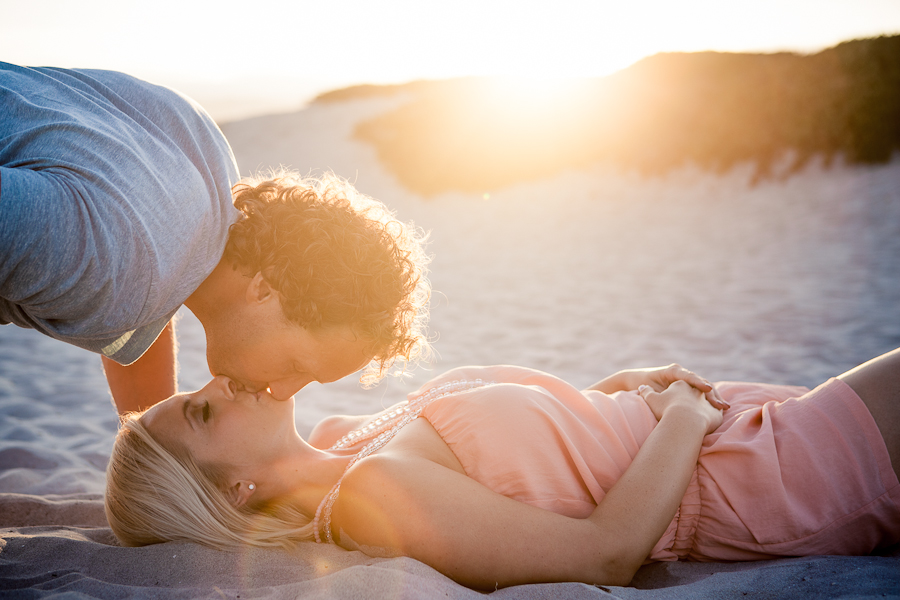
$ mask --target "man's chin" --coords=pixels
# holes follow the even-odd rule
[[[208,368],[212,377],[223,376],[227,377],[237,385],[239,390],[254,392],[260,391],[260,386],[255,387],[247,384],[245,378],[238,375],[236,370],[231,368],[224,362],[216,360],[208,356]]]
[[[222,367],[221,361],[215,356],[210,354],[209,349],[207,349],[207,365],[211,376],[215,377],[219,375],[223,375],[228,376],[225,371]],[[208,340],[207,342],[209,347]]]
[[[265,397],[274,401],[279,402],[288,402],[293,401],[294,395],[289,396],[284,398],[277,397],[272,394],[268,388],[259,392],[261,397]]]

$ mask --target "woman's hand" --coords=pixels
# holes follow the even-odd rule
[[[640,385],[637,392],[644,398],[657,420],[661,420],[667,411],[685,411],[705,420],[707,435],[716,430],[723,420],[723,410],[714,407],[705,394],[682,379],[673,383],[661,392],[654,391],[649,385]]]
[[[700,391],[705,393],[708,402],[716,408],[725,409],[730,408],[711,383],[693,372],[674,363],[667,366],[651,368],[633,369],[623,370],[587,389],[594,389],[607,393],[624,390],[636,390],[642,385],[648,386],[656,392],[663,392],[673,383],[677,381],[683,381]]]

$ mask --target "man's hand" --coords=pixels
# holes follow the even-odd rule
[[[135,362],[127,366],[123,366],[108,358],[102,357],[103,365],[114,403],[119,413],[143,410],[177,393],[177,368],[176,364],[177,350],[174,324],[171,320],[150,348]]]

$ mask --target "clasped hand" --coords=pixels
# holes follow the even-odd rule
[[[723,420],[722,410],[731,408],[710,382],[693,372],[674,363],[664,367],[631,370],[627,372],[638,390],[649,406],[658,420],[662,418],[663,412],[675,406],[690,408],[710,420],[707,434],[715,430]]]
[[[731,408],[709,381],[674,363],[663,367],[632,369],[620,371],[596,383],[588,389],[601,391],[608,394],[624,390],[638,390],[653,411],[657,419],[661,419],[663,412],[673,407],[689,407],[695,412],[710,419],[710,433],[722,422],[721,410]]]
[[[648,384],[639,386],[638,391],[650,408],[657,420],[661,420],[664,414],[670,410],[690,412],[700,418],[705,419],[707,435],[716,430],[723,421],[723,410],[713,404],[713,400],[709,398],[709,392],[705,393],[683,380],[677,380],[661,392],[654,391]]]
[[[705,393],[708,401],[714,406],[723,409],[730,407],[722,398],[709,381],[675,363],[664,367],[633,369],[621,372],[628,380],[629,384],[628,389],[636,390],[640,385],[646,385],[650,387],[656,392],[663,392],[673,383],[677,381],[683,381],[700,391]]]

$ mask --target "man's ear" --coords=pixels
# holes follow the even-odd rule
[[[226,491],[226,496],[230,504],[235,508],[240,508],[245,505],[256,490],[256,486],[253,482],[246,480],[240,480],[229,487]]]
[[[263,303],[270,299],[277,296],[276,290],[270,285],[261,272],[258,272],[251,280],[246,291],[246,298],[248,302],[252,304],[259,303]]]

